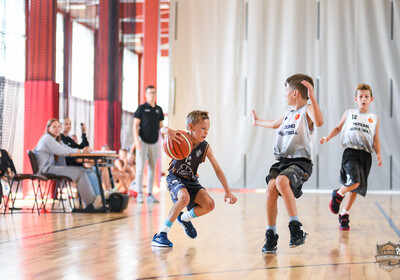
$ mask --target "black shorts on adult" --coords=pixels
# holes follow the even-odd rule
[[[198,192],[202,189],[204,189],[199,183],[198,181],[191,181],[183,179],[171,173],[170,172],[166,179],[167,183],[168,190],[170,194],[171,198],[174,203],[178,200],[178,191],[183,188],[185,188],[188,192],[190,197],[190,201],[188,205],[187,206],[187,210],[190,210],[196,206],[195,202],[194,201],[196,197]]]
[[[305,158],[281,158],[278,162],[272,165],[270,169],[269,174],[266,178],[267,185],[271,179],[276,179],[280,175],[286,176],[290,181],[290,186],[296,199],[302,195],[302,187],[303,183],[307,181],[311,175],[312,171],[312,167],[313,165],[311,161]]]
[[[356,183],[360,184],[356,189],[352,191],[357,193],[365,197],[367,190],[367,182],[372,162],[372,158],[370,153],[363,150],[358,150],[350,148],[346,148],[343,153],[341,166],[340,177],[340,183],[346,186],[350,186]]]

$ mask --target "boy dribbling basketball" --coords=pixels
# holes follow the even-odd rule
[[[283,198],[284,202],[289,217],[290,247],[295,247],[303,244],[307,235],[303,228],[298,216],[295,198],[299,198],[302,194],[302,184],[307,181],[311,174],[312,170],[312,146],[315,133],[315,126],[320,127],[323,123],[323,117],[313,91],[313,81],[311,77],[303,74],[297,74],[287,78],[285,83],[286,91],[285,95],[288,105],[295,107],[283,116],[274,120],[263,120],[259,119],[253,109],[252,114],[253,126],[259,126],[270,128],[278,129],[277,135],[274,147],[274,153],[278,162],[272,165],[266,178],[267,186],[266,210],[267,214],[267,226],[265,243],[262,249],[262,253],[275,253],[277,249],[277,244],[279,236],[276,232],[276,221],[278,212],[277,201],[280,194]],[[306,103],[310,98],[311,104]]]
[[[172,247],[173,245],[167,236],[173,222],[177,219],[184,229],[186,234],[191,238],[197,238],[197,232],[190,220],[206,214],[214,209],[214,201],[198,181],[197,170],[199,165],[204,162],[206,157],[210,160],[215,172],[225,191],[225,203],[228,198],[230,204],[236,203],[237,199],[231,192],[224,174],[217,161],[209,144],[205,141],[210,125],[210,121],[207,112],[197,110],[189,113],[186,119],[186,124],[193,141],[193,149],[187,158],[180,160],[173,160],[170,165],[167,179],[168,189],[174,203],[164,223],[161,227],[158,233],[154,235],[151,246],[164,247]],[[172,140],[179,143],[178,132],[167,127],[163,127],[160,131]],[[188,212],[181,212],[186,205]]]
[[[367,182],[372,162],[371,158],[371,154],[375,149],[378,166],[382,165],[379,136],[379,118],[374,114],[369,112],[369,107],[374,99],[370,86],[366,84],[361,84],[356,87],[355,101],[358,105],[358,109],[351,109],[346,111],[343,115],[338,125],[332,130],[328,136],[320,139],[321,144],[326,143],[341,132],[341,144],[345,149],[343,153],[340,174],[340,182],[342,186],[332,192],[332,198],[329,205],[330,209],[334,214],[338,214],[340,209],[340,205],[346,193],[348,193],[344,208],[339,216],[340,230],[350,230],[349,221],[349,212],[358,194],[365,197],[367,190]]]

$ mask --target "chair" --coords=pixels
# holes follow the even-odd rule
[[[39,205],[37,200],[39,191],[43,199],[40,184],[41,181],[47,181],[46,177],[40,175],[30,174],[17,174],[14,164],[9,153],[5,150],[1,149],[1,159],[2,157],[1,166],[0,177],[5,178],[8,182],[10,189],[6,199],[4,203],[4,214],[6,214],[7,208],[13,213],[13,210],[22,210],[15,207],[15,203],[20,185],[22,181],[31,179],[35,198],[34,204],[32,208],[32,214],[35,208],[35,204],[38,211],[38,214],[40,214],[39,209],[40,211]],[[13,187],[15,182],[18,182],[14,194],[13,191]],[[35,189],[35,179],[38,182]],[[11,199],[11,207],[8,206]],[[2,185],[0,181],[0,187],[2,190]]]
[[[75,208],[75,202],[72,190],[72,184],[73,180],[69,177],[64,175],[57,175],[49,173],[41,173],[39,174],[39,170],[37,164],[35,155],[33,151],[27,150],[28,154],[32,168],[34,174],[36,174],[44,176],[51,182],[56,182],[56,186],[53,195],[53,199],[52,210],[54,210],[55,200],[62,204],[63,212],[66,212],[64,204],[63,191],[66,188],[68,198],[71,208]],[[46,184],[45,197],[42,203],[42,207],[45,213],[46,211],[46,206],[51,187],[49,184]]]

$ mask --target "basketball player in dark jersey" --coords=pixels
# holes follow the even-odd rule
[[[173,160],[170,165],[167,179],[168,189],[174,204],[169,213],[167,218],[157,234],[154,235],[151,246],[162,247],[173,247],[172,242],[168,239],[167,235],[173,223],[176,219],[183,227],[187,235],[191,238],[197,238],[197,232],[190,220],[206,214],[213,210],[215,205],[212,198],[200,184],[198,180],[197,170],[199,165],[206,160],[206,156],[210,160],[215,172],[225,191],[225,203],[228,199],[230,204],[236,203],[237,199],[231,192],[224,174],[217,161],[209,144],[205,141],[210,125],[210,121],[207,112],[195,110],[189,113],[186,119],[186,126],[192,138],[194,148],[187,158],[180,160]],[[174,141],[179,143],[178,132],[167,127],[163,127],[160,131]],[[187,207],[188,212],[182,213],[183,207]]]

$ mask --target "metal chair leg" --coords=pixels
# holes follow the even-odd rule
[[[17,196],[17,195],[19,188],[20,182],[19,180],[15,191],[15,195],[12,199],[12,201],[11,214],[12,214],[15,207],[15,203]],[[11,193],[11,189],[14,182],[14,180],[11,181],[10,189],[10,193]]]
[[[40,187],[40,183],[38,179],[36,190],[35,187],[35,182],[36,181],[32,180],[32,186],[34,194],[34,203],[32,209],[32,213],[34,212],[35,206],[35,204],[38,212],[38,215],[40,215],[40,211],[39,204],[37,198],[38,198],[38,194]]]

